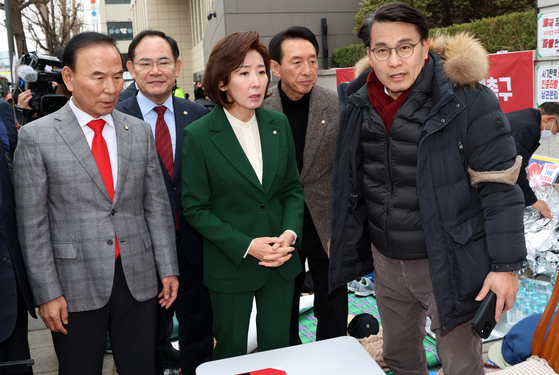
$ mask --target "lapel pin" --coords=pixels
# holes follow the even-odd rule
[[[188,115],[187,111],[184,111],[183,113],[184,115]]]
[[[322,120],[321,123],[324,124],[327,122],[324,120]]]
[[[277,131],[274,130],[273,133],[273,135],[277,135]]]
[[[127,132],[129,129],[129,127],[128,126],[124,126],[124,128]]]

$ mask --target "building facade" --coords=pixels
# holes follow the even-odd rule
[[[117,46],[122,56],[124,69],[126,70],[125,66],[128,47],[135,34],[133,26],[131,7],[131,0],[101,0],[99,7],[100,31],[113,37],[117,42]]]
[[[236,0],[131,0],[132,26],[134,34],[145,29],[155,29],[163,31],[177,40],[181,52],[182,68],[181,73],[177,80],[181,87],[192,96],[195,82],[202,78],[206,62],[213,47],[218,40],[230,32],[254,30],[260,34],[262,42],[267,45],[275,33],[291,26],[305,26],[315,33],[320,45],[320,67],[323,67],[322,59],[325,50],[322,43],[322,19],[325,18],[328,26],[327,34],[328,58],[336,48],[361,42],[352,32],[354,17],[360,8],[359,4],[360,0]]]

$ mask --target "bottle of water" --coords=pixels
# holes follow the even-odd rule
[[[546,281],[529,279],[525,279],[520,281],[520,283],[523,288],[527,291],[532,291],[542,293],[549,293],[551,294],[553,290],[553,287],[551,283]]]
[[[540,299],[538,311],[538,313],[542,313],[544,312],[547,305],[548,300],[545,299],[545,297],[541,299]]]
[[[519,306],[518,302],[515,302],[512,309],[510,309],[507,313],[507,323],[511,325],[513,325],[517,323],[518,322],[517,318]]]

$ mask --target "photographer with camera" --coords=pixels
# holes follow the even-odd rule
[[[16,104],[15,109],[20,125],[24,125],[39,117],[55,112],[63,106],[72,95],[66,88],[62,79],[61,70],[57,68],[63,64],[58,56],[62,55],[64,48],[60,46],[55,53],[55,56],[49,56],[34,52],[28,53],[21,58],[17,70],[17,74],[20,79],[20,85],[15,91],[13,96]]]

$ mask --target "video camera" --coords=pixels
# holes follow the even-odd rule
[[[65,96],[56,94],[56,88],[51,82],[63,83],[62,74],[62,69],[53,69],[54,66],[61,67],[63,63],[57,58],[52,56],[44,55],[38,52],[31,52],[26,54],[18,61],[16,69],[17,77],[20,84],[19,86],[23,86],[23,91],[30,89],[32,93],[32,98],[29,104],[33,111],[38,113],[41,116],[52,113],[63,107],[68,100]]]

